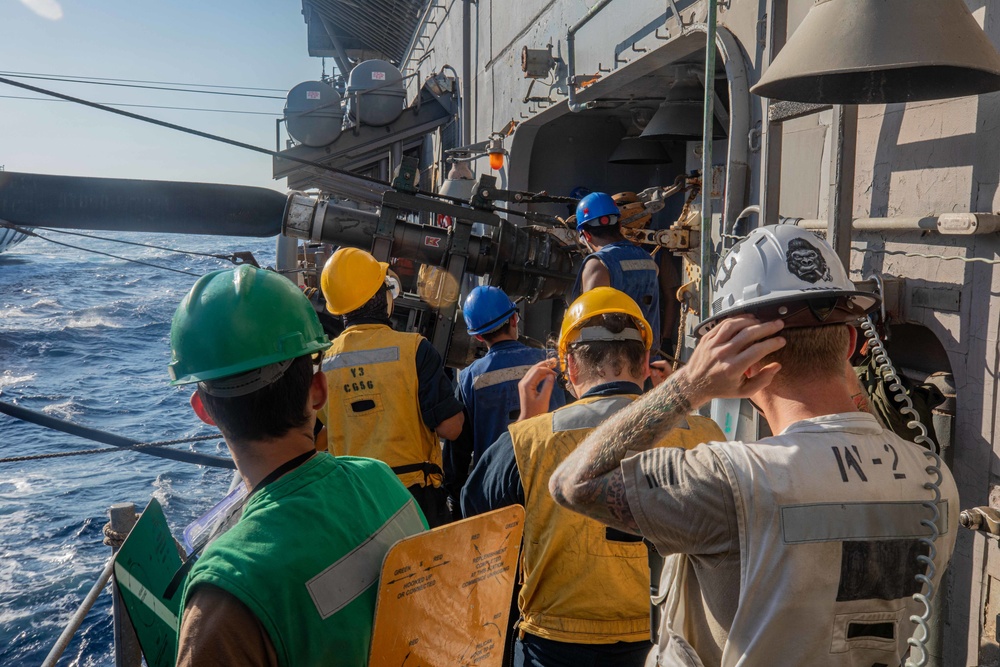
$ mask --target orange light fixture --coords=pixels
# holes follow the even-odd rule
[[[489,159],[489,165],[492,170],[499,170],[503,168],[504,164],[504,157],[506,152],[503,146],[503,135],[500,133],[493,133],[488,141],[486,149]]]

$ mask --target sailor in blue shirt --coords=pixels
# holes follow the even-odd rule
[[[577,230],[594,252],[586,257],[568,298],[571,303],[583,293],[600,286],[609,286],[626,293],[638,304],[645,318],[653,329],[653,359],[657,358],[657,350],[661,344],[660,310],[658,266],[647,251],[623,237],[619,224],[620,212],[613,200],[607,193],[594,192],[581,199],[576,210]]]
[[[506,432],[507,426],[518,418],[520,410],[518,383],[532,366],[545,358],[544,350],[531,348],[518,341],[518,316],[516,307],[505,292],[497,287],[478,286],[466,298],[463,312],[469,333],[488,346],[488,352],[459,373],[456,396],[465,405],[466,417],[462,435],[454,441],[446,442],[444,453],[445,484],[452,498],[457,500],[468,476],[471,464],[480,459],[490,445]],[[549,407],[553,410],[565,405],[565,393],[557,388],[552,394]]]

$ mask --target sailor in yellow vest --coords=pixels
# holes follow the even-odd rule
[[[370,253],[354,248],[340,248],[327,262],[322,273],[321,286],[329,312],[342,317],[346,328],[327,351],[322,367],[328,380],[329,400],[320,417],[326,426],[329,452],[335,455],[363,456],[378,459],[388,464],[415,497],[432,527],[449,522],[450,516],[442,483],[442,453],[439,437],[454,439],[460,434],[464,420],[463,406],[456,398],[452,382],[445,376],[442,358],[432,345],[419,334],[394,331],[389,324],[394,300],[387,279],[388,264],[376,260]]]
[[[526,507],[519,631],[513,657],[515,666],[547,667],[578,664],[618,666],[642,665],[650,648],[649,588],[650,578],[646,548],[638,536],[607,528],[600,523],[557,506],[548,492],[549,475],[595,427],[638,398],[646,376],[653,332],[635,302],[621,291],[600,286],[581,295],[567,310],[558,345],[559,360],[578,402],[544,415],[556,376],[550,361],[535,365],[520,384],[522,421],[513,424],[477,463],[462,494],[462,508],[466,517],[518,502]],[[723,436],[709,419],[689,415],[685,427],[674,431],[664,444],[685,447]]]

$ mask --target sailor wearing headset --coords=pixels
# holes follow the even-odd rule
[[[900,438],[854,406],[844,366],[856,343],[856,330],[848,324],[878,306],[875,295],[857,291],[831,247],[812,233],[787,224],[755,229],[719,261],[713,315],[698,326],[702,337],[688,364],[660,386],[595,429],[552,476],[549,487],[557,503],[619,529],[643,535],[663,554],[685,554],[673,562],[674,595],[669,596],[658,648],[650,665],[828,665],[865,667],[900,664],[915,626],[908,619],[923,609],[912,597],[923,588],[916,576],[933,560],[932,584],[937,588],[954,546],[959,499],[952,475],[943,467],[937,521],[939,536],[929,550],[930,528],[920,522],[936,515],[923,448]],[[753,442],[710,443],[688,450],[650,448],[692,410],[715,398],[751,398],[776,435]]]

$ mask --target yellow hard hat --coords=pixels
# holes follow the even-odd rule
[[[653,340],[652,330],[635,301],[625,293],[610,287],[602,286],[590,290],[582,294],[571,304],[564,317],[558,344],[558,354],[560,367],[565,369],[565,359],[570,345],[576,342],[609,341],[613,340],[641,340],[646,350],[651,349]],[[632,318],[639,332],[639,339],[634,338],[634,332],[628,330],[615,334],[601,326],[585,327],[586,322],[597,315],[620,313]]]
[[[335,315],[343,315],[358,309],[370,300],[385,285],[388,268],[387,263],[377,261],[370,253],[356,248],[347,247],[338,249],[330,258],[322,270],[321,287],[329,311]]]

